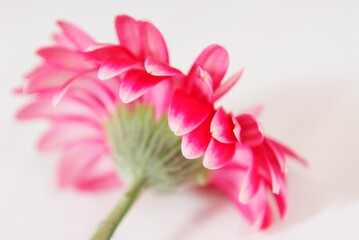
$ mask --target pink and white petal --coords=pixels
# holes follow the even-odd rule
[[[62,67],[70,69],[79,70],[84,70],[88,69],[95,68],[95,64],[88,59],[85,55],[80,52],[76,52],[65,48],[57,47],[45,47],[38,50],[37,54],[44,58],[45,60]]]
[[[265,159],[267,164],[266,168],[269,170],[269,174],[271,179],[270,182],[273,194],[279,194],[280,190],[281,184],[280,184],[284,176],[280,169],[276,167],[272,164],[267,156],[264,156]]]
[[[189,75],[186,84],[185,89],[189,89],[189,94],[193,96],[196,96],[197,99],[209,105],[213,105],[214,103],[213,85],[213,81],[210,75],[210,74],[200,67],[198,67],[196,71]]]
[[[200,157],[204,155],[209,144],[212,138],[210,132],[210,125],[211,119],[209,116],[208,118],[192,131],[188,133],[182,137],[182,142],[181,147],[183,156],[188,159],[195,159]]]
[[[272,214],[268,201],[268,196],[266,187],[264,183],[261,183],[255,195],[252,199],[248,204],[248,205],[252,210],[254,218],[255,219],[253,225],[256,229],[265,229],[271,225],[273,218],[272,219]]]
[[[120,88],[119,93],[120,98],[124,103],[128,103],[133,101],[142,96],[145,92],[149,90],[156,85],[164,80],[165,80],[165,78],[152,76],[141,70],[134,69],[126,73],[125,77],[122,80],[120,84]]]
[[[257,173],[257,169],[255,165],[254,165],[248,170],[240,189],[239,198],[239,202],[243,203],[244,204],[248,204],[258,191],[260,184],[260,177]]]
[[[280,183],[281,185],[279,194],[273,194],[277,206],[279,211],[280,216],[283,220],[286,216],[287,212],[287,204],[288,200],[287,193],[287,188],[286,186],[285,179],[282,179],[281,183]]]
[[[267,201],[265,204],[265,206],[263,211],[263,215],[262,215],[258,218],[256,224],[255,222],[255,227],[256,227],[261,230],[264,230],[271,226],[273,221],[272,212],[268,203]]]
[[[214,97],[215,101],[219,99],[227,93],[239,80],[242,77],[244,69],[242,69],[237,73],[232,76],[226,81],[222,84],[218,86],[214,93]]]
[[[62,29],[67,38],[71,40],[80,50],[84,50],[90,46],[95,44],[95,41],[87,34],[79,28],[76,26],[67,22],[63,21],[58,21],[58,24]]]
[[[171,67],[168,64],[158,61],[154,58],[150,56],[145,59],[144,66],[147,73],[154,76],[170,76],[183,75],[179,70]]]
[[[196,71],[197,67],[199,66],[210,74],[213,80],[213,88],[215,92],[218,87],[219,87],[222,80],[227,70],[229,62],[229,57],[227,51],[222,47],[218,45],[214,44],[209,46],[204,50],[202,52],[198,58],[196,60],[190,71],[189,76],[192,72]]]
[[[211,113],[211,109],[204,105],[196,99],[188,95],[181,90],[177,90],[174,94],[171,102],[169,112],[169,116],[168,120],[170,129],[174,132],[175,135],[180,136],[184,135],[192,131],[202,123],[207,117]]]
[[[233,132],[235,126],[233,123],[231,114],[226,114],[223,108],[219,108],[216,112],[212,120],[210,130],[214,138],[223,143],[232,143],[236,142],[236,138]]]
[[[232,122],[234,124],[233,133],[236,138],[238,142],[241,142],[241,136],[240,138],[241,130],[242,130],[240,125],[235,116],[233,115],[235,114],[231,114]]]
[[[286,169],[287,165],[286,164],[286,160],[284,154],[277,149],[274,144],[273,144],[266,138],[265,138],[262,145],[261,146],[265,154],[272,165],[276,168],[280,169],[280,171],[284,174],[286,173]]]
[[[132,54],[136,56],[138,58],[142,59],[142,45],[140,33],[140,28],[138,22],[134,19],[126,15],[121,15],[116,17],[115,22],[117,34],[120,44],[130,50]]]
[[[162,35],[158,29],[152,24],[148,22],[143,21],[139,21],[138,24],[139,24],[142,43],[143,53],[143,58],[152,57],[154,58],[160,62],[167,63],[169,63],[169,58],[166,44],[164,39]]]
[[[232,159],[235,152],[235,144],[228,144],[222,143],[213,138],[212,138],[205,153],[203,160],[203,164],[205,168],[212,170],[214,170],[222,167],[225,165]]]
[[[103,62],[99,68],[98,73],[98,78],[101,80],[106,80],[112,78],[121,74],[137,66],[142,65],[137,61],[129,61],[129,59],[125,58],[112,58]]]

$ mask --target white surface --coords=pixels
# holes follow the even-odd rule
[[[35,141],[45,126],[41,123],[20,123],[14,120],[14,113],[25,100],[11,94],[11,90],[22,82],[22,76],[39,61],[33,53],[37,47],[50,43],[50,34],[56,31],[55,19],[63,19],[76,23],[100,41],[115,42],[113,22],[115,15],[125,13],[138,18],[150,19],[161,31],[167,40],[173,64],[185,71],[203,48],[213,42],[221,44],[229,50],[231,58],[230,74],[245,65],[246,71],[242,80],[223,101],[225,108],[238,111],[254,104],[262,103],[266,106],[262,119],[267,133],[288,143],[310,161],[310,168],[306,169],[296,164],[291,164],[289,174],[289,214],[284,222],[276,223],[270,230],[263,232],[254,232],[226,199],[213,193],[184,190],[172,195],[160,196],[150,193],[143,195],[127,217],[114,239],[194,240],[277,239],[359,239],[359,140],[359,2],[338,0],[308,1],[163,1],[62,1],[34,0],[30,1],[0,0],[1,81],[0,100],[0,239],[57,240],[88,239],[97,225],[112,207],[121,194],[120,190],[91,194],[84,194],[69,190],[59,191],[56,187],[54,174],[56,165],[56,155],[45,155],[35,152]]]

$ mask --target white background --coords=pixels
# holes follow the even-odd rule
[[[171,195],[160,196],[150,192],[143,195],[124,221],[114,239],[136,240],[141,239],[165,240],[304,239],[359,239],[359,18],[359,1],[331,0],[273,1],[153,1],[124,1],[120,0],[104,1],[0,0],[0,60],[0,239],[57,240],[88,239],[97,225],[117,201],[123,190],[116,190],[91,194],[57,189],[55,178],[57,154],[41,154],[36,151],[35,142],[46,124],[37,122],[19,122],[14,119],[15,111],[26,101],[10,92],[22,83],[22,76],[40,60],[33,53],[38,47],[51,43],[50,35],[58,30],[54,20],[63,19],[76,23],[101,42],[116,42],[113,20],[116,14],[125,13],[137,18],[149,19],[161,30],[167,41],[173,64],[185,71],[204,47],[211,43],[219,43],[227,48],[231,57],[230,74],[245,66],[247,71],[241,81],[222,102],[226,108],[237,112],[254,104],[264,103],[265,109],[261,119],[268,134],[289,144],[309,160],[311,166],[307,169],[297,164],[291,164],[289,172],[289,213],[285,221],[276,223],[269,231],[258,232],[251,229],[227,199],[213,192],[202,192],[184,189]]]

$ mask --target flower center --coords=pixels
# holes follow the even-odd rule
[[[184,158],[181,152],[181,139],[173,134],[173,132],[168,128],[167,116],[163,116],[156,120],[153,107],[145,104],[138,104],[134,105],[119,106],[111,119],[105,124],[105,128],[116,166],[119,173],[122,179],[128,182],[132,182],[141,179],[145,181],[147,187],[152,187],[161,191],[168,191],[181,184],[191,181],[201,185],[205,180],[206,170],[202,165],[202,159],[189,160]]]

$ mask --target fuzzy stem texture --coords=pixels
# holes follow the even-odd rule
[[[108,216],[101,224],[96,232],[90,240],[110,240],[115,231],[117,227],[120,223],[126,214],[137,198],[145,182],[143,179],[135,180],[124,195],[123,197]]]

